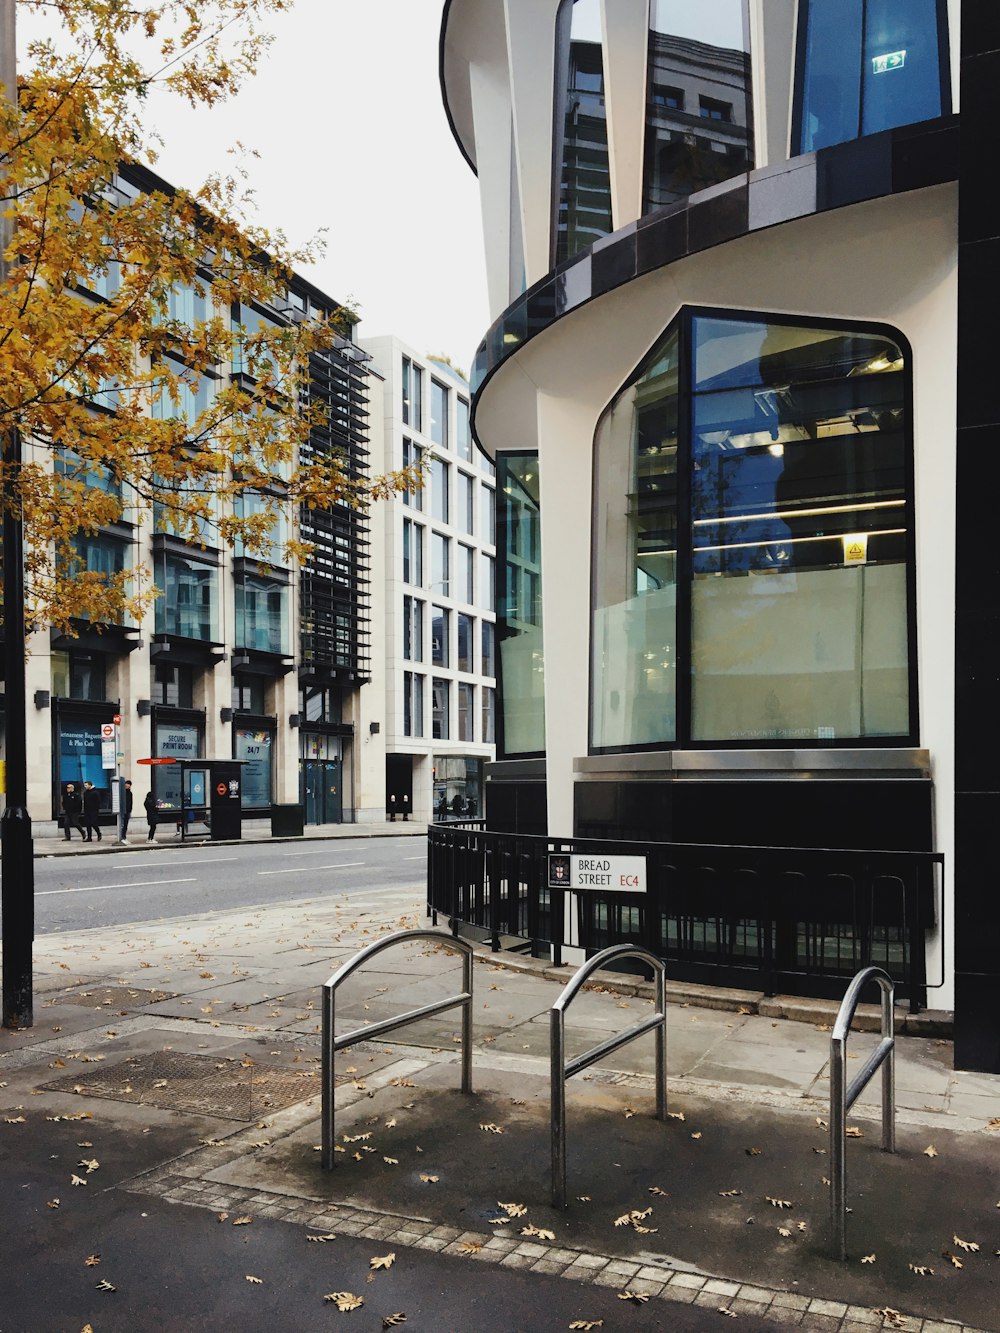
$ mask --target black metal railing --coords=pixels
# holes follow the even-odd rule
[[[944,855],[930,852],[623,842],[496,833],[470,827],[434,826],[428,830],[428,913],[447,915],[455,934],[463,927],[488,939],[493,949],[516,947],[560,961],[563,945],[578,945],[589,956],[611,945],[635,942],[669,962],[672,979],[830,997],[842,995],[844,983],[865,966],[882,966],[915,1012],[926,1000],[927,978],[925,968],[925,932],[937,922],[938,875]],[[591,891],[575,894],[575,915],[567,922],[564,890],[547,887],[547,857],[552,852],[646,856],[648,888],[644,894]]]

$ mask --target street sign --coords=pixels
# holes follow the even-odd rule
[[[107,723],[101,725],[101,735],[102,741],[113,740],[115,737],[115,723]]]
[[[621,856],[550,854],[548,858],[548,882],[550,887],[564,886],[575,890],[592,891],[641,893],[646,891],[646,858],[641,856]]]
[[[117,714],[113,716],[113,724],[116,726],[120,726],[121,722],[121,715]]]
[[[114,770],[117,765],[117,747],[116,742],[113,737],[110,739],[102,739],[101,746],[101,764],[102,770]]]

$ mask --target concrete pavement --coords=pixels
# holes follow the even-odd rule
[[[650,1036],[622,1050],[568,1084],[569,1208],[559,1214],[549,1206],[548,1011],[569,971],[482,953],[475,970],[474,1093],[459,1092],[457,1010],[337,1056],[337,1169],[325,1174],[318,1165],[320,986],[342,959],[387,931],[422,923],[421,887],[395,889],[39,939],[35,1028],[0,1035],[0,1142],[7,1242],[0,1272],[0,1333],[12,1330],[306,1329],[349,1316],[363,1330],[405,1312],[408,1328],[547,1330],[603,1319],[605,1328],[742,1328],[1000,1330],[1000,1189],[996,1180],[1000,1079],[953,1072],[946,1038],[901,1036],[897,1063],[899,1152],[879,1152],[875,1084],[858,1107],[849,1148],[849,1262],[828,1257],[827,1011],[806,1022],[774,1018],[762,998],[717,996],[731,1007],[711,1010],[676,988],[668,1016],[669,1120],[654,1120]],[[338,999],[338,1029],[362,1025],[454,992],[460,975],[456,956],[433,943],[389,951],[350,981]],[[606,977],[574,1002],[567,1024],[570,1055],[648,1014],[648,998],[632,978]],[[365,1304],[343,1314],[323,1296],[346,1290]],[[852,1065],[876,1038],[862,1032],[851,1038]],[[393,1253],[389,1268],[368,1265]]]

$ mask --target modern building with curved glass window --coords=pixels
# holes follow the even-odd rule
[[[975,152],[958,159],[958,89],[973,107],[988,94],[1000,33],[982,5],[949,0],[448,0],[440,32],[442,96],[460,150],[481,181],[491,318],[472,371],[472,430],[497,469],[497,761],[487,773],[487,826],[500,834],[646,849],[651,883],[646,900],[585,893],[567,897],[563,941],[587,952],[615,939],[640,939],[663,952],[678,978],[836,996],[863,959],[893,969],[912,1005],[953,1012],[958,1065],[1000,1071],[1000,914],[985,837],[1000,816],[996,662],[987,641],[998,617],[993,530],[995,404],[987,353],[1000,240]],[[900,865],[924,865],[914,890]]]

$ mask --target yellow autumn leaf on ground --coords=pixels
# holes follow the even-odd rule
[[[420,1173],[419,1179],[424,1183],[437,1183],[439,1180],[439,1176],[425,1173]]]
[[[406,1315],[402,1312],[398,1312],[383,1317],[382,1324],[383,1330],[401,1325],[406,1322]]]
[[[616,1294],[619,1300],[628,1301],[641,1304],[648,1303],[649,1299],[648,1295],[643,1293],[639,1293],[629,1290],[625,1290]]]
[[[504,1133],[503,1127],[491,1122],[486,1123],[481,1123],[479,1126],[480,1130],[494,1134],[499,1135]]]
[[[604,1326],[604,1321],[601,1319],[597,1320],[574,1320],[567,1326],[571,1330],[579,1330],[585,1333],[590,1330],[601,1328]]]
[[[396,1257],[395,1252],[382,1256],[375,1256],[370,1259],[370,1268],[373,1270],[386,1270],[390,1268],[394,1262]]]
[[[71,1174],[71,1183],[73,1187],[86,1186],[88,1182],[85,1178],[80,1177],[75,1174]]]
[[[873,1253],[862,1257],[860,1262],[864,1265],[874,1264],[876,1261],[876,1255]]]
[[[510,1217],[514,1218],[527,1215],[527,1206],[514,1202],[506,1203],[498,1201],[498,1206]]]
[[[939,1155],[937,1149],[932,1145],[930,1145],[922,1151],[924,1155],[930,1158],[934,1158]]]
[[[95,1253],[88,1256],[85,1260],[85,1265],[91,1267],[100,1265],[101,1260],[100,1255]]]
[[[548,1229],[535,1227],[533,1224],[529,1224],[522,1228],[520,1234],[548,1241],[555,1241],[555,1233]]]
[[[960,1239],[957,1235],[953,1235],[953,1243],[960,1248],[967,1252],[978,1253],[980,1249],[980,1245],[975,1242],[967,1241]]]
[[[234,1227],[238,1226],[249,1225],[252,1223],[253,1219],[250,1215],[243,1215],[234,1219],[232,1223]]]
[[[247,1274],[246,1277],[246,1281],[251,1284],[262,1285],[264,1280],[256,1276],[251,1275]]]
[[[350,1292],[343,1291],[327,1293],[323,1298],[325,1302],[335,1303],[339,1311],[347,1312],[360,1308],[364,1303],[363,1298],[357,1296]]]
[[[482,1242],[472,1241],[466,1241],[459,1244],[458,1249],[460,1253],[468,1255],[479,1253],[483,1248]]]

